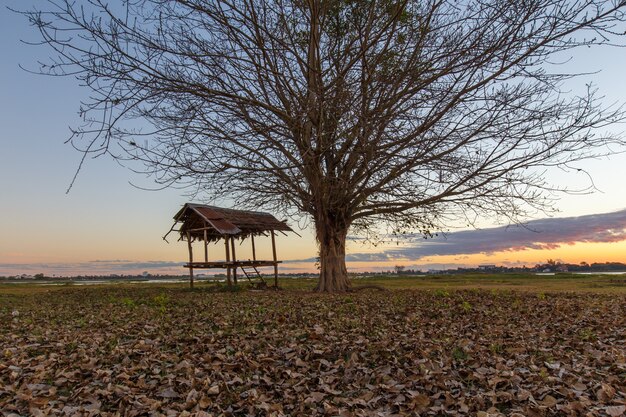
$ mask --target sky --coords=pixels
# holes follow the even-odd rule
[[[71,190],[66,193],[82,155],[65,142],[70,136],[70,127],[79,124],[78,110],[80,102],[89,93],[72,78],[53,78],[32,74],[19,67],[37,69],[37,60],[45,60],[50,52],[43,47],[27,45],[20,41],[37,41],[37,33],[24,18],[4,8],[28,8],[39,3],[35,0],[4,0],[0,9],[0,192],[0,276],[23,274],[70,275],[131,274],[145,271],[155,274],[182,274],[186,272],[181,266],[187,257],[186,245],[171,238],[168,244],[162,238],[172,225],[172,217],[188,199],[183,190],[146,191],[153,183],[109,158],[97,158],[86,162]],[[496,224],[489,219],[479,219],[480,229],[452,229],[434,239],[425,240],[420,237],[372,248],[355,240],[348,243],[348,271],[391,270],[396,264],[423,270],[488,264],[533,265],[552,259],[573,263],[611,261],[626,262],[626,154],[616,154],[611,157],[584,163],[599,191],[585,195],[563,195],[557,204],[559,211],[554,217],[529,219],[526,228]],[[626,83],[623,76],[626,60],[626,49],[592,48],[579,51],[569,59],[566,69],[590,74],[576,79],[570,86],[574,92],[591,82],[597,86],[606,103],[626,103]],[[280,270],[284,272],[312,271],[316,250],[313,233],[291,222],[300,235],[280,236],[277,241],[279,257],[285,261]],[[584,177],[554,172],[549,179],[562,185],[577,186]],[[626,130],[623,125],[613,125],[607,131],[618,133]],[[269,242],[257,243],[260,251],[269,250]],[[219,258],[221,247],[212,247],[209,252]],[[249,255],[244,245],[238,252],[242,258]]]

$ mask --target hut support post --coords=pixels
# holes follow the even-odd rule
[[[275,288],[278,288],[278,271],[277,256],[276,252],[275,235],[274,231],[272,229],[271,233],[272,247],[272,251],[274,264],[274,268]]]
[[[226,263],[230,262],[230,253],[229,242],[229,238],[227,235],[225,238]],[[228,286],[232,286],[231,274],[231,270],[230,266],[227,266],[227,280]]]
[[[194,287],[193,263],[193,253],[191,236],[189,232],[188,231],[186,235],[187,237],[189,256],[189,262],[190,284],[190,288],[193,289]]]
[[[251,235],[251,237],[252,253],[253,261],[256,261],[256,255],[255,246],[254,235]]]
[[[231,239],[232,260],[235,264],[237,261],[236,257],[235,244],[235,240],[233,236]],[[237,268],[236,264],[233,268],[233,280],[235,285],[237,285],[238,281],[237,280]]]
[[[205,228],[204,233],[204,247],[205,263],[208,263],[208,242],[207,235],[207,231]]]

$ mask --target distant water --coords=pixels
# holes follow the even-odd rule
[[[52,282],[47,283],[42,285],[62,285],[66,284],[77,285],[96,285],[116,283],[126,283],[124,284],[133,283],[151,284],[160,283],[175,283],[188,282],[188,280],[182,279],[165,279],[143,280],[124,280],[119,279],[115,280],[98,280],[82,281],[78,281]],[[196,279],[195,282],[200,281]]]
[[[626,274],[626,271],[620,271],[598,272],[582,272],[579,271],[575,272],[570,272],[571,274],[578,275],[622,275]],[[537,272],[539,273],[535,273],[535,275],[542,276],[551,276],[557,274],[554,272]]]
[[[93,285],[112,284],[120,283],[127,284],[139,283],[146,284],[173,283],[180,283],[189,282],[189,279],[179,278],[181,279],[147,279],[143,280],[132,279],[126,280],[122,279],[100,280],[29,280],[25,279],[21,280],[7,281],[0,282],[4,284],[34,284],[46,286],[72,285],[83,286]],[[193,282],[224,282],[224,279],[199,279],[195,278]]]

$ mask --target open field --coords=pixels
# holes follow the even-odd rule
[[[476,284],[471,276],[445,276],[425,279],[389,278],[381,283],[393,289],[385,292],[368,290],[337,296],[313,294],[304,290],[218,292],[213,284],[201,283],[194,292],[179,284],[160,285],[44,286],[0,285],[0,413],[24,415],[208,415],[321,415],[364,416],[416,415],[521,416],[567,415],[613,416],[626,415],[626,298],[622,276],[572,278],[556,277],[507,277],[488,277]],[[284,287],[311,288],[308,280],[282,281]],[[356,283],[381,285],[380,279],[365,279]],[[482,289],[462,289],[475,284]]]
[[[424,275],[416,276],[378,275],[352,278],[354,287],[369,285],[375,285],[390,289],[440,289],[444,290],[457,289],[519,290],[536,292],[573,291],[580,292],[617,293],[626,294],[626,274],[604,274],[600,273],[589,275],[583,274],[561,273],[554,275],[519,274],[513,273],[487,274],[475,274]],[[0,282],[0,294],[13,294],[55,291],[69,286],[78,287],[91,286],[90,281],[72,281],[57,279],[60,285],[33,285],[32,281],[23,284]],[[282,288],[292,290],[312,290],[316,284],[316,278],[305,278],[281,277],[278,284]],[[107,284],[92,284],[95,285],[109,285],[118,288],[126,287],[131,288],[143,285],[154,285],[173,288],[179,288],[184,285],[186,278],[176,277],[165,277],[170,280],[181,280],[181,283],[161,283],[145,284],[129,283],[122,280],[111,281]],[[220,284],[211,280],[196,280],[197,287],[203,289],[213,289]],[[244,288],[248,285],[245,279],[239,282]],[[268,283],[273,284],[273,277],[268,277]]]
[[[507,273],[505,274],[459,274],[412,276],[375,276],[355,279],[352,284],[356,287],[363,285],[378,285],[390,289],[441,289],[445,290],[452,289],[524,290],[537,292],[574,291],[613,293],[626,294],[626,275],[599,274],[587,275],[581,274],[561,273],[554,275],[544,275]],[[280,285],[285,288],[304,289],[314,288],[316,280],[311,278],[294,280],[282,279]]]

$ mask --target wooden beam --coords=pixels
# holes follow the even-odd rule
[[[231,237],[231,243],[232,257],[232,261],[235,262],[237,261],[236,256],[235,245],[235,241],[234,237]],[[235,285],[237,285],[238,281],[237,280],[237,266],[234,266],[233,271],[233,280]]]
[[[200,261],[201,262],[196,261],[191,266],[188,262],[182,266],[185,268],[193,267],[194,271],[198,269],[209,269],[213,268],[220,269],[225,269],[229,266],[231,267],[238,266],[236,267],[258,266],[256,267],[265,266],[273,266],[275,263],[278,264],[282,263],[282,261],[263,260],[258,260],[254,261],[250,260],[245,261],[243,260],[238,260],[237,262],[215,261],[211,261],[207,263]]]
[[[253,261],[256,261],[256,253],[255,246],[254,235],[251,235],[252,253]]]
[[[274,284],[275,288],[278,288],[278,271],[277,256],[276,252],[275,235],[274,231],[271,231],[272,250],[274,265],[275,285]]]
[[[204,234],[204,248],[205,262],[208,262],[208,243],[207,236],[207,232],[205,229]]]
[[[186,234],[188,242],[189,260],[189,263],[192,264],[193,262],[193,253],[191,236],[189,232]],[[189,267],[190,279],[190,288],[193,289],[194,287],[194,282],[193,267]]]
[[[230,262],[230,254],[229,241],[229,237],[225,237],[225,244],[226,258],[226,262]],[[229,266],[225,269],[227,269],[227,280],[228,286],[232,286],[231,273],[231,267]]]
[[[192,232],[202,231],[207,230],[216,230],[212,227],[208,226],[207,227],[199,228],[187,229],[187,231]]]

